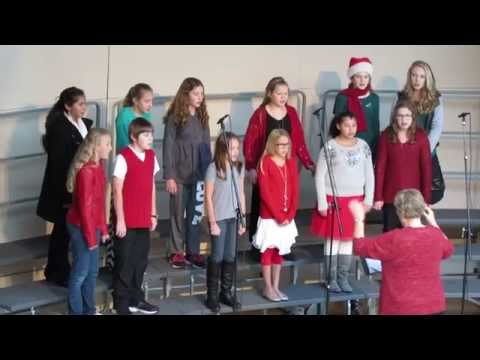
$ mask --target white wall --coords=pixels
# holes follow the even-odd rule
[[[310,149],[315,158],[318,152],[318,125],[308,114],[321,103],[320,95],[326,90],[345,87],[347,83],[346,70],[350,56],[369,56],[374,66],[373,88],[378,89],[397,89],[404,85],[406,70],[412,61],[419,59],[429,62],[435,73],[439,89],[480,89],[480,73],[478,69],[480,46],[357,46],[110,46],[109,123],[112,122],[111,109],[113,103],[123,98],[130,86],[138,82],[146,82],[152,85],[157,95],[173,96],[181,81],[188,76],[198,77],[205,83],[207,97],[211,94],[262,91],[270,78],[277,75],[285,76],[292,89],[301,89],[307,95],[307,117],[304,125]],[[38,106],[50,106],[63,88],[74,85],[86,90],[87,98],[106,104],[107,64],[108,46],[0,46],[0,68],[3,76],[0,85],[0,111]],[[0,140],[0,158],[42,151],[39,139],[43,129],[45,112],[34,112],[22,115],[0,116],[1,125]],[[44,158],[39,158],[10,162],[0,161],[0,202],[38,195],[44,169]],[[45,230],[44,224],[35,215],[35,203],[0,208],[0,242],[10,241],[39,234]],[[215,120],[227,112],[231,113],[234,121],[233,128],[239,131],[245,128],[251,111],[261,99],[255,99],[252,103],[217,100],[208,103],[211,120],[212,135],[216,133]],[[462,101],[446,99],[445,131],[461,131],[461,125],[455,114],[471,110],[474,131],[480,131],[479,101]],[[463,151],[458,142],[444,140],[439,151],[441,163],[446,170],[463,171]],[[437,206],[459,208],[465,206],[463,181],[449,180],[447,197]],[[308,174],[302,172],[302,207],[313,207],[313,184]],[[163,134],[160,118],[165,108],[157,108],[154,112],[157,137],[162,138]],[[474,172],[480,169],[478,141],[474,146]],[[163,193],[159,198],[162,217],[167,215],[166,197]],[[473,189],[475,208],[480,206],[479,187],[476,183]],[[381,114],[389,112],[389,104],[385,103]],[[332,98],[327,104],[331,109]]]

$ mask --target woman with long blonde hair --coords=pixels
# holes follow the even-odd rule
[[[412,103],[415,109],[416,121],[416,125],[427,132],[432,158],[432,196],[431,203],[434,204],[438,202],[443,198],[445,187],[441,170],[436,150],[439,145],[439,141],[443,129],[444,113],[444,109],[443,100],[440,93],[437,89],[434,75],[429,64],[424,61],[418,60],[412,63],[408,70],[406,82],[403,91],[399,92],[398,96],[399,100],[407,100]]]
[[[73,261],[68,287],[68,307],[70,315],[92,315],[96,313],[95,300],[95,288],[98,271],[98,261],[99,255],[98,246],[101,239],[104,243],[108,237],[105,209],[105,186],[106,182],[103,165],[103,161],[108,159],[110,151],[112,150],[110,133],[106,129],[95,128],[90,131],[73,158],[68,174],[66,187],[69,192],[73,193],[73,202],[67,214],[67,229],[70,235]]]

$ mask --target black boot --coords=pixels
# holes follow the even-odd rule
[[[206,306],[213,312],[218,313],[220,310],[220,305],[218,301],[219,300],[218,293],[218,284],[220,275],[221,267],[221,263],[216,263],[210,258],[208,262],[207,269],[207,295]]]
[[[221,287],[220,298],[220,302],[228,306],[232,307],[234,311],[241,309],[241,305],[233,296],[231,290],[233,282],[234,272],[235,268],[235,264],[223,261],[222,272]]]

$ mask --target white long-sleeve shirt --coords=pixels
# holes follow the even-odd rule
[[[338,144],[334,139],[330,139],[327,143],[327,147],[329,152],[334,180],[336,184],[336,196],[358,196],[365,195],[364,203],[370,206],[373,204],[374,184],[374,174],[371,153],[369,146],[364,140],[357,138],[357,142],[353,147],[348,147]],[[332,188],[327,169],[327,164],[324,146],[319,154],[316,167],[315,182],[317,194],[318,210],[321,211],[327,210],[327,195],[333,195]]]

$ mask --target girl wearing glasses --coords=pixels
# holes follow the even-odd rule
[[[294,219],[298,205],[298,173],[295,159],[291,154],[291,141],[287,131],[282,129],[276,129],[271,132],[268,138],[265,150],[258,167],[258,183],[260,194],[260,214],[257,230],[253,237],[253,246],[259,250],[261,254],[262,273],[265,285],[263,296],[269,300],[275,302],[288,300],[287,296],[279,290],[280,276],[282,261],[282,255],[288,254],[298,234]]]
[[[269,134],[276,129],[282,129],[286,131],[291,139],[291,150],[292,156],[298,157],[306,169],[313,172],[315,165],[312,160],[305,142],[304,134],[302,126],[295,108],[287,104],[289,95],[289,86],[283,77],[274,77],[268,83],[265,90],[265,95],[262,103],[255,111],[249,121],[248,127],[244,138],[243,149],[247,174],[246,174],[253,186],[252,191],[249,232],[250,242],[253,240],[253,236],[256,232],[259,213],[260,200],[259,191],[257,184],[257,167],[264,151]],[[252,247],[252,254],[257,261],[258,253]]]
[[[383,210],[383,232],[402,227],[393,204],[394,198],[398,191],[409,188],[417,189],[421,192],[427,204],[431,204],[432,164],[430,147],[427,133],[421,128],[416,126],[416,113],[414,105],[407,101],[401,100],[396,104],[392,113],[391,123],[381,134],[377,150],[378,155],[375,170],[375,190],[373,207],[377,210]]]

